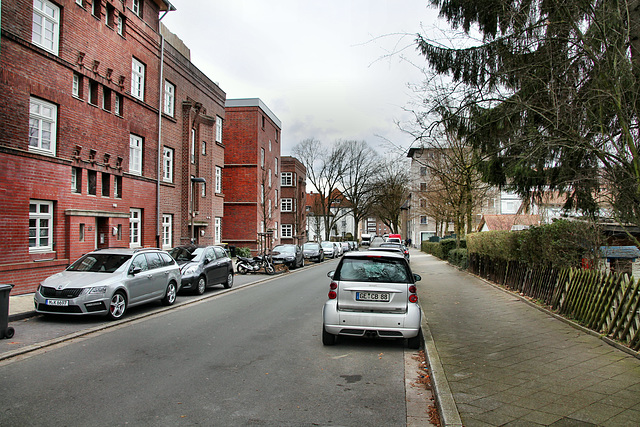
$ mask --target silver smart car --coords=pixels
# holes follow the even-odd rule
[[[323,308],[323,327],[322,340],[324,345],[334,345],[338,335],[381,338],[406,338],[410,348],[417,349],[420,343],[421,310],[419,305],[415,282],[421,280],[420,276],[412,273],[408,261],[399,253],[366,251],[346,253],[335,271],[329,271],[328,276],[332,279],[327,300]]]
[[[178,264],[167,252],[157,249],[122,249],[100,249],[84,255],[62,272],[50,276],[41,283],[34,295],[35,308],[38,313],[79,315],[90,314],[103,314],[113,319],[120,319],[129,307],[161,299],[163,304],[170,305],[174,303],[181,284],[181,276]]]

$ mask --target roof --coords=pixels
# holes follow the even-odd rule
[[[280,129],[282,129],[282,123],[277,117],[266,105],[261,99],[257,98],[243,98],[241,99],[227,99],[225,103],[225,108],[236,107],[257,107],[261,109],[276,125]]]
[[[165,0],[153,0],[158,6],[160,11],[175,11],[176,9],[169,1]]]
[[[478,227],[478,231],[484,231],[499,230],[510,231],[515,226],[540,226],[541,220],[539,215],[483,215],[482,219]]]

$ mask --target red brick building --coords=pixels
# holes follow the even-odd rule
[[[281,192],[280,206],[281,214],[281,226],[280,231],[281,243],[290,243],[302,245],[307,241],[306,236],[306,168],[298,159],[288,156],[283,156],[282,161],[280,182]]]
[[[191,187],[188,173],[205,178],[209,186],[215,182],[214,165],[223,165],[223,146],[215,143],[216,124],[224,118],[224,94],[166,43],[163,54],[159,23],[160,15],[175,9],[167,0],[141,0],[109,1],[67,0],[53,1],[14,0],[2,4],[2,36],[0,46],[0,124],[0,230],[7,252],[0,262],[3,282],[16,284],[13,293],[33,292],[43,278],[62,269],[82,254],[100,247],[172,246],[190,237],[184,223],[189,214],[189,194],[183,196],[185,186]],[[204,238],[214,235],[209,230],[222,213],[222,200],[202,202],[201,197],[195,199],[198,230],[205,229]],[[191,147],[192,128],[197,144],[206,140],[211,148],[205,160],[198,156],[195,163],[185,164],[185,147]],[[162,71],[173,86],[174,114],[167,114],[166,91],[171,89],[161,77]],[[164,157],[166,148],[173,149],[173,163]]]
[[[235,247],[247,247],[255,251],[259,249],[260,234],[270,232],[268,248],[280,242],[279,231],[281,222],[279,206],[280,196],[280,160],[281,122],[269,108],[258,98],[249,99],[232,99],[226,101],[226,115],[224,123],[223,140],[225,148],[225,174],[223,182],[225,220],[222,227],[223,241]]]

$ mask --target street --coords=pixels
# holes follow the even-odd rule
[[[337,346],[324,347],[321,342],[321,310],[328,288],[326,273],[338,263],[330,261],[278,276],[255,285],[242,287],[242,276],[236,277],[236,286],[229,292],[207,291],[219,294],[196,303],[181,306],[55,345],[47,348],[0,362],[0,387],[3,391],[0,415],[0,425],[248,425],[406,425],[404,344],[400,341],[343,339]],[[44,320],[38,316],[34,322],[45,322],[53,329],[100,327],[103,319],[85,318],[78,320],[56,317]],[[153,306],[142,310],[159,310]]]

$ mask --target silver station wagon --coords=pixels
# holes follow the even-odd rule
[[[103,314],[113,319],[121,319],[128,307],[159,300],[166,305],[173,305],[181,284],[181,274],[178,264],[167,252],[157,249],[135,249],[119,248],[117,249],[100,249],[84,255],[62,272],[52,275],[43,281],[34,295],[35,308],[38,313],[79,315],[90,314]]]
[[[420,344],[421,311],[418,301],[416,282],[422,280],[420,276],[412,273],[409,264],[402,254],[378,251],[347,252],[342,258],[335,271],[331,271],[327,274],[332,280],[329,288],[328,299],[323,308],[323,326],[322,341],[324,345],[334,345],[338,335],[362,337],[407,339],[408,347],[416,349]]]

